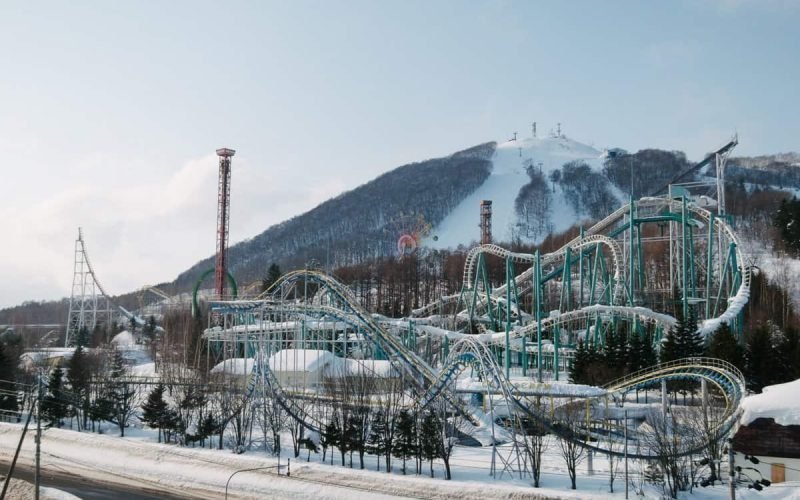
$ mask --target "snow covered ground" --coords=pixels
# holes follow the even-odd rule
[[[593,458],[594,473],[590,475],[587,461],[580,466],[576,491],[569,490],[569,479],[555,442],[545,454],[541,489],[532,488],[530,479],[498,473],[496,479],[489,476],[492,448],[458,448],[453,458],[453,481],[443,481],[443,465],[435,463],[436,478],[427,477],[429,464],[423,463],[423,476],[400,474],[401,462],[396,462],[392,475],[376,471],[376,457],[367,457],[367,471],[338,466],[320,463],[321,455],[311,454],[311,462],[306,462],[306,453],[302,452],[299,460],[291,459],[291,477],[285,477],[286,470],[269,469],[237,473],[230,482],[229,492],[232,498],[321,498],[325,499],[382,498],[590,498],[625,497],[622,470],[615,481],[615,494],[608,493],[608,461],[601,455]],[[50,429],[44,432],[42,447],[42,466],[73,470],[85,476],[123,484],[136,484],[197,498],[220,498],[225,493],[225,485],[231,475],[238,470],[261,467],[275,467],[280,459],[255,450],[238,456],[227,450],[212,450],[155,444],[153,432],[133,429],[126,438],[60,429]],[[800,484],[785,484],[772,487],[759,494],[738,490],[739,498],[800,498]],[[9,455],[18,441],[20,425],[2,423],[0,427],[0,449],[4,455]],[[696,490],[685,498],[720,499],[728,497],[724,486]],[[631,460],[631,496],[642,489],[640,478],[641,464]],[[33,464],[33,437],[26,439],[20,459],[23,464]],[[646,485],[641,492],[644,498],[660,498],[660,491]],[[510,450],[501,446],[498,451],[506,457]],[[284,454],[279,463],[285,465],[288,457]],[[291,447],[288,437],[283,441],[287,449]],[[341,463],[337,452],[333,463]],[[413,463],[409,462],[408,468],[413,471]]]
[[[511,241],[512,229],[516,220],[514,202],[521,188],[530,181],[525,169],[526,164],[540,165],[546,179],[551,171],[562,168],[563,164],[573,160],[584,160],[598,172],[602,166],[601,152],[591,147],[565,137],[529,138],[499,143],[492,161],[493,168],[490,176],[477,190],[465,198],[432,232],[425,242],[426,246],[439,249],[458,246],[478,239],[479,207],[481,200],[492,200],[492,234],[496,241]],[[563,197],[557,194],[553,197],[552,220],[554,232],[566,230],[580,219]]]

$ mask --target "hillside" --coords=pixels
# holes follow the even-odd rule
[[[321,204],[308,212],[271,227],[253,238],[233,245],[230,249],[230,270],[240,282],[245,283],[261,278],[270,264],[277,261],[283,268],[303,265],[313,259],[332,268],[360,263],[365,260],[392,253],[399,235],[395,229],[396,221],[412,214],[435,226],[490,176],[496,143],[490,142],[444,157],[401,166],[357,188],[342,194]],[[208,257],[177,277],[174,284],[176,289],[187,290],[203,272],[213,266],[213,257]]]
[[[250,239],[234,244],[230,250],[230,269],[241,285],[262,279],[273,262],[286,270],[315,260],[328,269],[356,265],[378,257],[396,255],[398,238],[406,231],[418,232],[424,246],[436,250],[473,244],[479,237],[479,202],[485,199],[493,200],[493,240],[505,244],[538,244],[550,234],[563,231],[581,221],[601,218],[632,196],[641,197],[669,181],[691,165],[682,152],[645,149],[629,155],[622,150],[602,151],[561,135],[497,143],[489,142],[447,156],[398,167],[354,189],[329,200],[311,210],[269,228]],[[772,241],[770,215],[781,198],[800,192],[800,169],[796,164],[796,153],[748,158],[732,158],[729,165],[728,210],[740,217],[738,227],[747,241]],[[0,322],[61,322],[66,314],[66,302],[33,302],[0,311]],[[191,290],[199,276],[214,265],[211,255],[180,274],[174,281],[157,285],[169,293]],[[127,308],[137,308],[137,294],[127,292],[114,300]],[[772,247],[757,250],[762,260],[773,251]]]

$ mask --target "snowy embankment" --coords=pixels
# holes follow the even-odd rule
[[[11,482],[6,492],[6,500],[27,500],[35,497],[35,486],[29,482],[12,478]],[[40,487],[39,491],[41,500],[80,500],[80,498],[66,492],[54,488]],[[5,481],[0,481],[0,490],[4,485]]]
[[[193,498],[220,498],[225,493],[225,485],[231,475],[238,470],[260,467],[275,467],[279,460],[256,453],[237,455],[227,450],[223,451],[182,447],[144,442],[136,439],[115,437],[60,429],[49,429],[43,433],[42,462],[44,468],[60,468],[103,481],[156,488]],[[291,478],[275,474],[274,469],[240,473],[231,481],[229,492],[236,498],[319,498],[323,499],[384,498],[458,498],[465,499],[506,498],[595,498],[605,490],[605,481],[594,481],[590,490],[572,492],[564,489],[544,489],[534,490],[523,481],[516,481],[517,485],[492,480],[488,475],[487,462],[467,456],[461,459],[468,465],[455,466],[456,475],[470,480],[443,481],[440,470],[436,479],[412,475],[405,476],[344,468],[311,462],[291,460]],[[11,455],[18,441],[22,426],[0,422],[0,454]],[[32,464],[34,455],[33,437],[26,438],[20,459],[21,463]],[[559,486],[564,486],[564,478],[559,478]],[[286,464],[285,456],[280,463]]]

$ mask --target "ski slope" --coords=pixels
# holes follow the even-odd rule
[[[433,229],[425,242],[426,246],[437,249],[456,247],[479,239],[479,207],[482,200],[492,200],[492,233],[494,241],[511,241],[513,228],[516,222],[514,202],[520,190],[529,180],[525,167],[532,164],[538,169],[540,162],[543,174],[549,179],[550,172],[561,168],[564,163],[575,160],[583,160],[598,172],[602,167],[602,152],[592,147],[562,136],[563,137],[532,138],[513,140],[498,144],[492,160],[493,166],[490,176],[478,189],[464,199],[440,224]],[[580,218],[556,189],[553,198],[552,222],[554,231],[562,231],[573,225]]]

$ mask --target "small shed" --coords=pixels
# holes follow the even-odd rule
[[[800,397],[800,379],[791,382],[765,387],[762,393],[745,398],[742,403],[741,425],[733,439],[736,463],[745,467],[755,468],[762,477],[776,483],[787,481],[800,481]],[[745,455],[754,456],[759,460],[758,465],[745,460]]]

